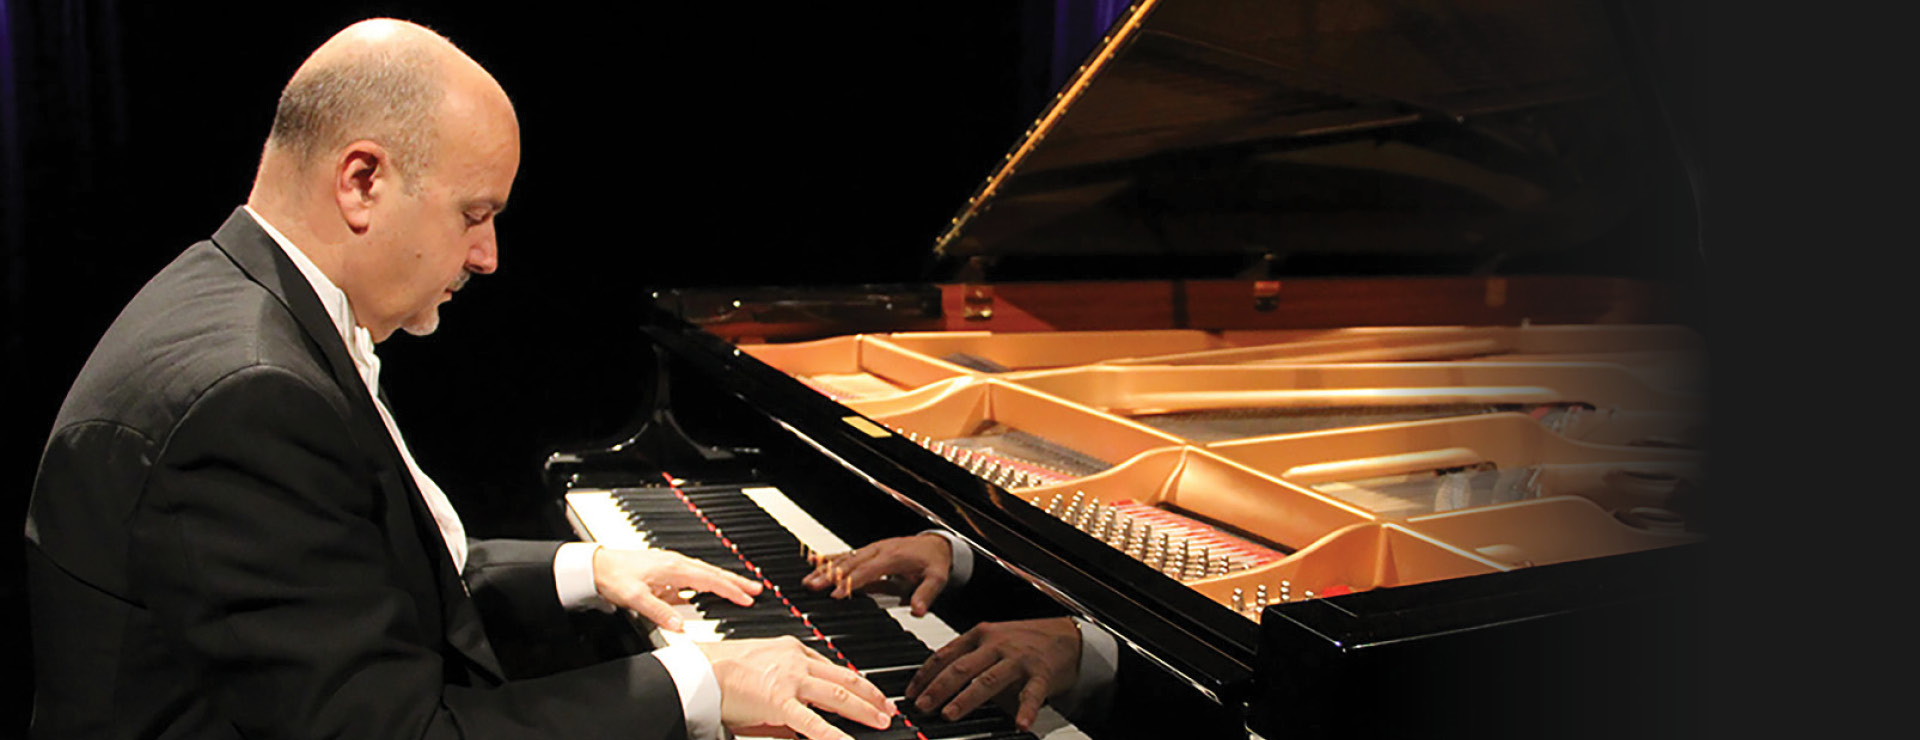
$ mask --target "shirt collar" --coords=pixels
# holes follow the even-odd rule
[[[371,388],[377,386],[379,362],[370,333],[357,323],[346,294],[319,269],[303,251],[249,205],[243,207],[290,259],[312,287],[329,316],[354,361]]]

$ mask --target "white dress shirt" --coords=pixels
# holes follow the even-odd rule
[[[370,332],[358,324],[346,294],[295,245],[250,206],[242,206],[298,268],[317,295],[341,337],[387,429],[437,525],[457,571],[464,572],[469,544],[460,518],[443,491],[416,463],[389,410],[378,396],[380,364]],[[659,648],[651,653],[668,671],[677,688],[691,740],[720,740],[724,731],[720,721],[720,690],[710,664],[696,646]],[[593,578],[592,558],[599,545],[594,543],[574,542],[562,544],[553,561],[557,599],[569,609],[594,608],[610,611],[612,607],[599,598]]]

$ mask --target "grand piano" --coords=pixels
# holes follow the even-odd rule
[[[583,536],[614,536],[582,513],[612,503],[644,539],[651,510],[681,516],[713,492],[773,491],[848,547],[937,527],[968,542],[992,577],[942,599],[935,615],[955,628],[1055,613],[1076,616],[1114,636],[1123,655],[1111,710],[1063,729],[1099,738],[1685,736],[1700,731],[1702,569],[1711,523],[1698,194],[1646,46],[1645,5],[1559,0],[1327,3],[1253,0],[1141,0],[1132,4],[931,246],[930,273],[893,285],[656,289],[641,296],[635,339],[652,350],[640,419],[613,440],[552,455],[546,477]],[[899,728],[897,737],[1013,737],[1005,726],[925,733]]]

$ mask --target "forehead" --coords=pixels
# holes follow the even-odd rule
[[[519,162],[519,132],[516,118],[504,96],[475,95],[472,91],[450,90],[437,117],[436,156],[432,167],[440,177],[468,181],[469,186],[503,190],[510,186]]]

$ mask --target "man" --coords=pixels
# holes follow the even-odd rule
[[[437,308],[476,274],[497,267],[494,220],[506,204],[519,160],[518,126],[510,101],[488,73],[444,38],[412,23],[377,18],[348,27],[313,52],[284,89],[252,191],[211,240],[192,245],[145,286],[103,336],[66,398],[42,458],[26,529],[37,691],[33,732],[40,737],[712,738],[728,728],[786,727],[812,738],[846,738],[813,707],[882,728],[892,708],[873,685],[789,639],[733,642],[662,651],[529,680],[506,680],[486,634],[536,634],[565,628],[567,608],[626,608],[677,629],[663,596],[691,587],[749,604],[759,585],[672,553],[604,549],[589,544],[470,540],[444,495],[415,464],[379,391],[375,344],[400,329],[423,335],[438,327]]]

